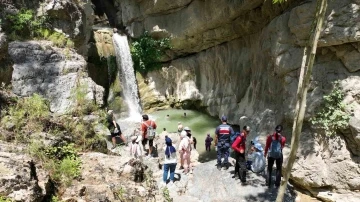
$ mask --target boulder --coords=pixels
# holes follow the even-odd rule
[[[69,37],[74,40],[77,52],[83,55],[87,55],[87,44],[91,36],[93,21],[94,23],[94,12],[92,6],[91,0],[80,1],[62,0],[51,0],[53,1],[48,1],[41,5],[40,14],[49,16],[49,19],[53,28],[59,32],[63,33]]]
[[[9,44],[9,54],[14,62],[12,80],[13,92],[20,96],[29,96],[36,93],[41,95],[50,100],[50,110],[53,112],[64,113],[71,109],[74,104],[74,93],[76,93],[76,88],[85,88],[80,90],[86,92],[86,99],[92,100],[97,104],[101,106],[104,102],[103,99],[104,89],[100,86],[96,85],[86,74],[86,63],[83,57],[71,50],[51,47],[49,43],[45,42],[30,41],[28,42],[13,42]]]
[[[156,187],[152,186],[151,179],[152,175],[148,174],[147,178],[148,182],[134,182],[133,168],[130,165],[130,155],[114,156],[98,153],[85,153],[80,157],[82,164],[82,177],[81,181],[73,181],[72,185],[65,189],[61,199],[67,201],[69,200],[78,202],[89,199],[97,201],[119,201],[144,198],[155,197],[162,199]]]
[[[40,166],[32,160],[32,158],[26,154],[25,147],[21,145],[16,145],[0,141],[0,181],[1,183],[0,192],[3,196],[11,198],[17,201],[29,202],[34,201],[42,201],[46,195],[51,193],[53,190],[47,190],[48,186],[47,184],[51,183],[47,172]]]

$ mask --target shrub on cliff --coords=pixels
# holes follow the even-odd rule
[[[48,40],[52,42],[55,46],[60,47],[74,48],[74,42],[69,38],[65,36],[65,34],[55,31],[52,27],[48,17],[46,15],[42,16],[36,16],[34,10],[28,9],[21,9],[18,13],[14,14],[10,14],[6,16],[7,26],[6,32],[11,40],[37,39],[44,40]]]
[[[58,184],[62,184],[66,186],[70,185],[73,179],[80,177],[81,173],[81,162],[78,157],[77,150],[74,144],[69,144],[61,146],[54,147],[50,146],[45,146],[37,140],[31,142],[29,149],[29,153],[35,158],[43,162],[45,168],[49,171],[51,179]]]
[[[311,123],[315,125],[319,129],[323,131],[326,135],[330,136],[336,134],[337,130],[345,129],[348,125],[350,118],[350,114],[346,110],[346,105],[343,101],[345,96],[345,94],[340,87],[339,83],[335,81],[332,91],[327,95],[323,96],[324,101],[320,109],[313,118],[310,119]]]
[[[170,38],[157,39],[153,39],[146,31],[142,36],[135,40],[131,44],[131,53],[135,71],[145,74],[148,72],[161,68],[161,64],[160,61],[161,57],[165,54],[165,50],[170,48]]]
[[[14,14],[10,14],[6,16],[6,20],[8,21],[8,29],[7,29],[11,39],[16,40],[23,38],[32,38],[38,36],[40,30],[46,28],[46,24],[47,19],[46,16],[36,16],[34,11],[30,9],[21,9],[18,13]]]
[[[3,118],[2,116],[1,124],[6,125],[12,125],[8,127],[16,134],[15,137],[18,141],[24,141],[30,133],[39,132],[43,131],[46,125],[50,118],[49,103],[43,98],[37,94],[32,95],[34,96],[19,99],[16,103],[5,109],[2,112]]]

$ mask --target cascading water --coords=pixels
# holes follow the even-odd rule
[[[118,68],[121,68],[121,82],[123,86],[123,91],[124,99],[128,106],[129,119],[140,120],[141,114],[142,109],[141,108],[139,99],[138,94],[138,88],[134,72],[133,63],[130,52],[128,41],[126,36],[122,36],[116,33],[114,33],[113,37],[113,41],[116,57],[117,64]]]

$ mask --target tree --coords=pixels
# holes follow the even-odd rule
[[[312,25],[310,31],[310,35],[309,40],[304,48],[304,51],[300,73],[298,86],[296,98],[296,103],[294,119],[292,131],[291,149],[285,171],[285,175],[281,183],[276,200],[276,202],[283,202],[284,195],[294,162],[295,162],[297,150],[298,148],[306,106],[306,98],[311,76],[317,48],[318,42],[322,28],[325,16],[327,5],[327,0],[317,0],[317,4],[315,17]],[[273,0],[273,3],[281,3],[287,0]]]

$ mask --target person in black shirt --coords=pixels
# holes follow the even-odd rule
[[[193,147],[196,151],[196,147],[197,141],[196,139],[193,135],[192,137],[191,131],[189,127],[185,127],[184,130],[185,131],[186,131],[188,138],[189,136],[190,142],[192,145],[193,143]]]
[[[113,147],[110,149],[114,149],[116,146],[116,138],[117,136],[121,138],[124,143],[126,144],[126,141],[123,135],[122,134],[120,127],[118,123],[116,123],[115,117],[113,113],[113,110],[109,110],[107,119],[108,129],[110,130],[112,141]]]

